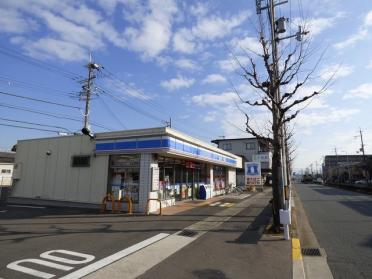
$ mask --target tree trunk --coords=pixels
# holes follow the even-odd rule
[[[273,230],[279,233],[280,229],[280,223],[279,210],[283,207],[282,200],[282,171],[281,164],[282,166],[281,157],[281,147],[280,126],[279,121],[274,109],[273,114],[273,127],[272,125],[273,133],[273,146],[272,169],[272,186],[273,198],[272,202],[273,210]]]

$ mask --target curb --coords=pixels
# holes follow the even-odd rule
[[[294,200],[293,193],[293,191],[291,191],[291,214],[292,222],[291,226],[292,250],[292,278],[295,279],[304,279],[306,278],[303,260],[302,256],[300,240],[298,237],[299,233],[298,234],[297,218]]]
[[[304,265],[302,257],[300,241],[298,238],[292,238],[292,278],[297,279],[302,278],[306,278],[305,274]]]

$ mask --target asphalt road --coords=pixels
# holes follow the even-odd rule
[[[98,214],[97,211],[77,209],[42,207],[16,207],[7,205],[0,207],[0,278],[48,278],[39,273],[32,277],[29,270],[25,273],[8,268],[7,264],[27,259],[27,262],[20,263],[21,268],[30,268],[38,271],[55,275],[59,278],[93,263],[162,233],[173,234],[197,222],[224,211],[227,207],[204,205],[174,215],[162,216],[129,216],[122,214]],[[239,253],[247,245],[256,245],[261,234],[269,219],[268,198],[266,197],[259,202],[257,209],[254,205],[246,209],[216,232],[212,232],[212,237],[208,238],[208,248],[213,253],[212,248],[220,241],[222,245],[226,245],[235,249],[230,251]],[[69,271],[62,268],[56,268],[39,261],[48,260],[71,267]],[[244,200],[223,198],[220,203],[237,204]],[[225,262],[226,251],[221,246],[217,251],[220,258]],[[43,258],[42,254],[52,250],[66,250],[68,253],[52,252],[47,258]],[[185,253],[198,254],[195,248],[204,249],[197,245],[194,249],[190,247]],[[240,268],[243,255],[236,259],[235,270]],[[70,259],[70,263],[65,261],[59,262],[57,257]],[[278,244],[273,243],[271,251],[277,251]],[[254,249],[249,254],[253,259],[257,256]],[[260,252],[270,259],[270,253]],[[226,230],[234,235],[226,237]],[[82,262],[84,255],[88,259],[86,263]],[[183,256],[179,264],[186,262]],[[154,270],[146,274],[155,275]],[[231,244],[225,241],[234,241],[238,241]],[[259,251],[263,250],[263,245],[259,247]],[[255,223],[255,216],[260,216]],[[287,265],[284,271],[289,272]],[[248,199],[256,199],[254,195]],[[254,227],[249,227],[250,223]],[[289,251],[285,253],[289,256]],[[126,278],[124,273],[122,278]]]
[[[10,262],[26,259],[41,259],[40,254],[52,250],[66,250],[94,256],[95,261],[108,256],[160,233],[167,233],[172,234],[192,224],[225,209],[221,207],[202,206],[171,216],[129,216],[122,214],[100,214],[96,211],[88,210],[61,208],[46,208],[2,206],[0,210],[0,278],[38,278],[6,268]],[[22,266],[28,267],[59,276],[65,275],[70,272],[30,263],[26,263]],[[74,266],[74,269],[81,268],[85,264]],[[235,200],[229,202],[239,202]],[[64,256],[59,254],[55,256]],[[79,258],[71,257],[78,260]]]
[[[320,245],[327,253],[329,266],[335,279],[347,278],[360,279],[372,278],[372,196],[368,195],[320,185],[306,184],[298,184],[296,189],[308,217],[311,226],[318,240]]]

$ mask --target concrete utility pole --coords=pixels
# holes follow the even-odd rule
[[[370,174],[368,169],[366,157],[365,152],[365,148],[363,138],[363,134],[361,128],[359,129],[361,144],[360,152],[361,150],[363,157],[363,163],[365,164],[365,168],[368,182],[369,183],[370,178]]]
[[[359,130],[360,134],[361,143],[361,147],[360,151],[362,151],[363,157],[363,161],[365,161],[365,152],[363,138],[362,130],[361,129]]]
[[[92,57],[90,53],[90,60],[87,66],[88,70],[88,79],[84,81],[82,88],[83,89],[80,95],[80,99],[85,99],[84,123],[84,127],[81,130],[83,134],[87,135],[92,138],[94,137],[93,133],[91,132],[89,123],[90,105],[90,101],[93,91],[94,91],[93,86],[93,80],[97,77],[94,75],[94,71],[99,71],[101,67],[100,65],[92,62]]]

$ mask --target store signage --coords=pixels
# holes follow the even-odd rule
[[[159,167],[157,166],[152,166],[151,168],[152,184],[152,191],[158,191],[159,189]]]
[[[138,157],[131,158],[119,157],[113,156],[111,162],[111,167],[120,168],[129,168],[138,167],[139,169],[140,163],[140,158]]]
[[[245,165],[245,181],[247,186],[252,186],[261,185],[261,166],[260,162],[246,162]]]

